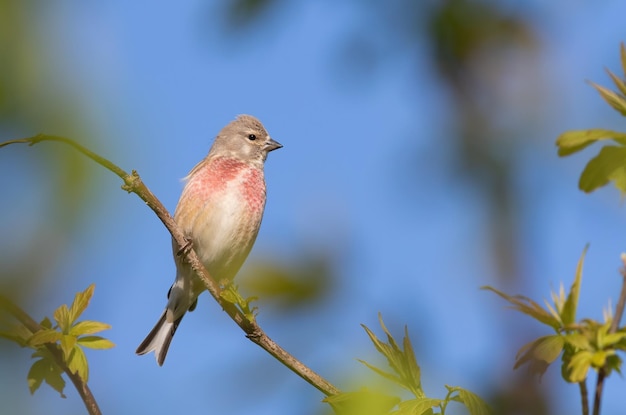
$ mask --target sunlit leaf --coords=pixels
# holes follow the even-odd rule
[[[600,368],[604,366],[606,362],[607,358],[607,351],[601,350],[599,350],[591,354],[591,365],[596,368]]]
[[[379,375],[397,384],[404,387],[404,385],[401,379],[397,376],[382,370],[372,365],[367,362],[360,359],[356,360],[360,362]]]
[[[490,415],[493,413],[491,409],[484,400],[474,393],[463,388],[459,387],[451,387],[446,385],[449,391],[455,391],[459,394],[453,398],[455,399],[453,400],[463,403],[468,410],[471,415]]]
[[[620,53],[622,70],[624,74],[625,78],[626,76],[626,47],[624,43],[622,42],[620,46]]]
[[[399,410],[393,413],[395,415],[422,415],[427,413],[430,409],[439,405],[444,401],[441,399],[428,398],[424,397],[422,398],[413,399],[401,402],[398,406],[399,406]]]
[[[101,331],[110,329],[111,327],[110,325],[105,323],[94,321],[82,321],[77,323],[70,329],[69,334],[76,336],[91,334],[97,333]]]
[[[608,75],[609,75],[616,86],[619,90],[621,94],[622,95],[626,95],[626,84],[623,79],[612,73],[611,71],[607,70]]]
[[[584,335],[578,332],[573,332],[568,334],[563,337],[566,343],[571,345],[578,349],[583,350],[591,350],[591,345],[589,339]]]
[[[89,375],[87,359],[81,347],[77,346],[73,348],[67,363],[69,370],[73,373],[77,373],[80,377],[85,383],[88,381],[88,375]]]
[[[63,304],[55,310],[53,316],[56,322],[60,329],[63,333],[67,333],[71,326],[72,322],[69,317],[69,310],[67,305]]]
[[[61,349],[63,353],[65,361],[69,361],[68,360],[72,351],[73,350],[76,343],[77,339],[75,336],[69,335],[62,335],[60,339]]]
[[[558,357],[563,349],[564,343],[563,335],[551,335],[542,337],[522,347],[516,357],[517,360],[514,367],[515,370],[526,363],[530,363],[531,372],[542,375],[550,364]]]
[[[347,392],[326,397],[323,401],[330,405],[336,415],[379,415],[388,413],[391,409],[399,403],[400,398],[370,391],[365,388],[355,392]]]
[[[616,146],[605,146],[600,151],[598,155],[589,161],[579,179],[579,188],[587,193],[605,185],[610,181],[613,181],[615,185],[622,193],[626,192],[626,147]]]
[[[588,244],[584,249],[577,265],[574,282],[571,287],[561,313],[561,320],[564,325],[569,325],[574,323],[576,319],[576,313],[577,309],[582,278],[582,272],[585,256],[588,249]]]
[[[514,296],[510,296],[490,286],[483,286],[481,289],[492,291],[512,304],[511,308],[515,309],[534,318],[544,324],[558,330],[561,326],[561,322],[532,300],[524,296],[518,295]]]
[[[109,340],[98,336],[86,336],[78,338],[78,343],[82,346],[93,349],[107,349],[111,348],[115,346],[115,344]]]
[[[68,316],[70,324],[73,324],[86,309],[92,297],[95,288],[95,284],[91,284],[86,290],[82,292],[78,292],[75,296],[74,300],[69,310],[69,316]]]
[[[568,131],[562,134],[557,138],[556,143],[558,147],[558,156],[566,156],[577,152],[598,141],[610,139],[614,140],[622,144],[626,145],[626,133],[603,129],[591,129],[587,130],[580,130]]]
[[[55,343],[61,339],[62,333],[52,329],[44,329],[38,331],[31,336],[28,340],[28,344],[33,347],[37,347],[42,345],[46,343]]]
[[[606,88],[592,82],[590,83],[600,94],[603,99],[612,107],[621,114],[626,116],[626,99],[622,96]]]
[[[569,372],[568,375],[568,380],[573,383],[577,383],[581,382],[586,379],[589,367],[590,367],[592,355],[591,352],[584,350],[586,351],[580,351],[574,354],[571,359],[568,365]]]

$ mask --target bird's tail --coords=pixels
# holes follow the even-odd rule
[[[154,327],[139,346],[136,351],[137,355],[142,355],[154,351],[157,362],[159,366],[163,365],[167,353],[171,342],[176,330],[184,315],[172,322],[166,320],[167,308],[163,313]]]

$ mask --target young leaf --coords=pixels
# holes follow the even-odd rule
[[[626,133],[603,129],[591,129],[589,130],[580,130],[568,131],[562,134],[557,138],[556,143],[558,150],[558,155],[562,157],[575,153],[600,140],[604,140],[611,139],[621,144],[626,145]]]
[[[423,397],[425,398],[420,398],[404,401],[399,404],[399,410],[393,413],[395,415],[422,415],[427,413],[430,409],[439,405],[444,401],[440,399],[430,398]]]
[[[579,383],[583,381],[587,378],[587,373],[589,368],[591,364],[592,356],[591,352],[585,350],[578,352],[573,355],[567,367],[567,376],[566,380],[573,383]]]
[[[536,373],[541,377],[547,368],[560,354],[564,346],[564,340],[562,335],[551,335],[542,337],[522,347],[517,354],[514,369],[518,368],[524,364],[529,362],[531,373]]]
[[[360,391],[342,393],[326,397],[323,401],[330,405],[336,415],[378,415],[388,413],[393,407],[397,405],[400,400],[398,397],[390,396],[365,389],[358,390]]]
[[[68,361],[70,357],[70,355],[76,343],[77,339],[75,336],[69,335],[62,335],[60,339],[61,349],[63,352],[65,362],[66,361]]]
[[[600,94],[603,99],[612,107],[622,115],[626,116],[626,99],[622,96],[606,88],[592,82],[590,83]]]
[[[623,79],[622,79],[607,69],[607,72],[616,86],[619,90],[621,94],[622,95],[626,95],[626,84]]]
[[[483,286],[481,289],[492,291],[512,304],[511,308],[515,309],[534,318],[540,322],[549,326],[557,330],[561,327],[561,322],[535,302],[527,297],[519,295],[514,296],[510,296],[490,286]]]
[[[88,377],[89,373],[87,360],[82,348],[77,345],[73,348],[67,363],[68,367],[72,373],[77,373],[84,382],[88,382]]]
[[[44,329],[36,332],[28,339],[28,344],[32,347],[36,348],[46,343],[55,343],[61,339],[62,335],[63,334],[53,329]]]
[[[589,161],[579,179],[579,188],[588,193],[596,189],[605,185],[610,181],[614,181],[615,186],[624,194],[626,191],[626,147],[610,146],[605,146],[600,151],[598,155]]]
[[[38,389],[43,381],[44,381],[59,393],[62,398],[66,397],[63,393],[65,382],[62,377],[62,370],[47,356],[45,352],[40,353],[36,352],[33,356],[38,356],[42,358],[34,362],[28,374],[28,381],[29,389],[32,395]]]
[[[591,344],[588,338],[584,335],[578,332],[573,332],[564,336],[564,341],[577,349],[582,350],[591,350]]]
[[[78,292],[75,296],[74,300],[69,310],[69,318],[70,324],[73,324],[84,311],[87,307],[93,295],[95,287],[95,284],[91,284],[86,290],[82,292]]]
[[[69,334],[76,336],[91,334],[97,333],[101,331],[110,329],[111,327],[110,325],[105,323],[94,321],[82,321],[77,323],[70,329]]]
[[[576,312],[579,299],[579,295],[582,277],[582,270],[586,253],[588,249],[588,244],[584,249],[582,254],[578,262],[576,270],[575,278],[562,310],[561,313],[561,321],[565,326],[572,324],[576,321]]]
[[[460,387],[450,387],[446,385],[449,391],[455,391],[459,394],[453,398],[456,401],[463,403],[468,410],[471,415],[490,415],[493,413],[491,409],[484,400],[474,393]]]
[[[67,333],[71,326],[72,322],[69,317],[69,310],[67,305],[63,304],[55,310],[53,316],[56,322],[60,329],[63,333]]]
[[[93,349],[107,349],[111,348],[115,346],[115,344],[109,340],[98,336],[86,336],[78,338],[78,342],[81,346]]]

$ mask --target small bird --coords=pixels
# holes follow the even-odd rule
[[[240,115],[222,129],[215,139],[208,155],[193,168],[184,180],[186,182],[174,214],[174,219],[192,245],[200,260],[213,278],[223,285],[232,281],[247,257],[256,239],[262,219],[266,200],[266,187],[263,168],[268,153],[283,146],[272,139],[260,121],[251,115]],[[137,349],[135,353],[142,355],[155,350],[156,363],[163,365],[169,346],[177,328],[187,311],[193,311],[197,303],[197,298],[206,288],[178,251],[178,245],[173,241],[174,258],[176,265],[176,279],[169,291],[167,305],[157,323]]]

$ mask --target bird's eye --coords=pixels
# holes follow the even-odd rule
[[[256,140],[256,138],[257,138],[255,134],[249,134],[248,137],[249,140],[252,141]]]

